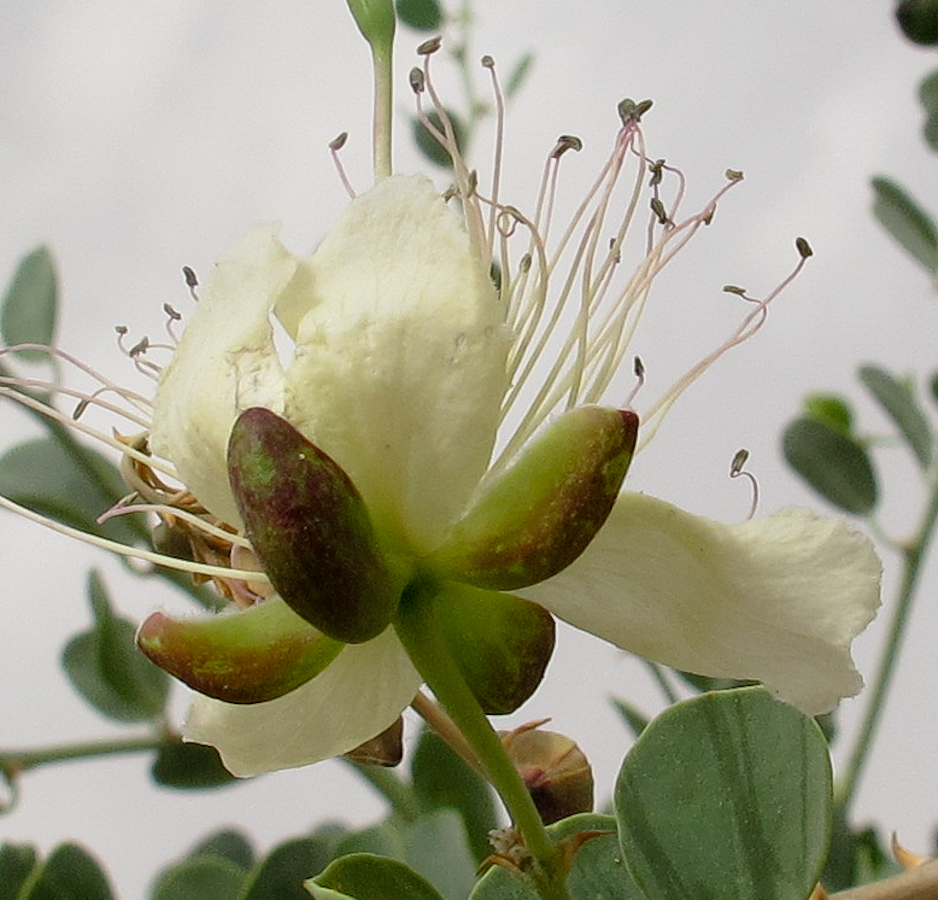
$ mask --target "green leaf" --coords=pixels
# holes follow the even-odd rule
[[[878,500],[877,482],[871,461],[866,451],[858,442],[820,422],[805,418],[800,418],[791,423],[785,431],[783,442],[784,453],[789,465],[819,493],[830,502],[848,512],[863,515],[872,511]]]
[[[20,894],[18,900],[112,900],[113,895],[106,876],[95,860],[82,848],[73,844],[63,844],[56,848],[41,867],[38,877],[32,879],[28,888]]]
[[[533,68],[535,57],[533,53],[529,52],[523,55],[514,65],[505,84],[505,96],[509,98],[516,94],[521,88],[527,79]]]
[[[334,850],[334,858],[351,855],[362,854],[391,858],[401,861],[405,859],[405,847],[403,834],[393,821],[389,820],[382,823],[349,834],[339,841]]]
[[[246,877],[244,869],[229,860],[213,855],[189,858],[182,863],[166,870],[160,876],[152,893],[151,900],[238,900],[239,893]]]
[[[447,169],[451,168],[451,159],[449,154],[425,127],[421,121],[414,116],[411,123],[413,139],[418,149],[423,155],[427,159],[438,166]],[[447,109],[446,114],[451,123],[455,137],[457,146],[462,150],[465,145],[465,129],[460,118],[454,111]],[[427,117],[435,128],[442,131],[442,121],[437,111],[430,111]]]
[[[648,900],[637,886],[626,868],[616,834],[616,821],[613,817],[594,814],[578,814],[548,827],[548,832],[557,840],[569,839],[585,832],[597,833],[576,850],[567,884],[570,900]],[[470,900],[539,900],[540,896],[530,881],[517,873],[494,865],[486,873],[470,896]]]
[[[246,870],[250,869],[254,864],[254,850],[250,841],[241,832],[231,829],[224,829],[213,834],[198,843],[189,855],[190,858],[201,856],[215,856],[225,859]]]
[[[38,867],[37,853],[33,846],[5,843],[0,846],[0,900],[19,900],[22,888],[29,880]]]
[[[431,731],[425,730],[419,740],[411,762],[411,769],[415,793],[422,810],[429,811],[444,808],[455,808],[461,815],[465,824],[465,830],[476,861],[480,862],[492,852],[487,833],[498,826],[491,790],[485,781],[470,768],[466,762]]]
[[[66,644],[62,656],[62,664],[70,681],[79,694],[105,716],[123,722],[148,721],[162,714],[168,697],[169,678],[136,648],[134,623],[114,615],[106,588],[99,573],[93,570],[90,574],[88,588],[95,621],[93,628],[73,638]]]
[[[428,882],[401,862],[368,854],[355,854],[337,859],[320,876],[306,883],[307,890],[317,900],[339,900],[346,897],[355,900],[428,900],[444,900]]]
[[[874,216],[892,237],[925,268],[932,273],[938,270],[938,231],[932,219],[905,190],[894,182],[879,176],[871,181],[875,196],[873,207]]]
[[[826,859],[832,816],[832,773],[826,744],[816,723],[789,706],[773,700],[761,687],[703,695],[671,707],[651,724],[627,756],[617,781],[615,799],[621,846],[630,871],[647,896],[662,900],[718,898],[722,900],[805,900],[817,882]]]
[[[620,698],[612,698],[611,702],[624,723],[631,733],[633,737],[637,738],[642,733],[649,723],[649,718],[630,702]]]
[[[878,401],[897,426],[924,469],[928,468],[932,460],[934,436],[929,424],[916,399],[910,384],[895,377],[884,369],[871,365],[864,365],[859,370],[859,376],[864,385]]]
[[[422,816],[405,828],[405,859],[408,865],[437,889],[446,900],[465,900],[475,883],[476,864],[468,843],[463,819],[455,809],[440,809]]]
[[[919,98],[926,113],[926,122],[924,128],[924,134],[926,141],[933,150],[938,148],[938,70],[931,73],[922,80],[919,89]]]
[[[928,46],[938,44],[938,0],[901,0],[897,7],[895,15],[903,32],[908,39],[917,44]]]
[[[834,395],[820,394],[814,394],[807,397],[804,402],[804,410],[806,417],[826,425],[832,429],[848,436],[851,434],[854,416],[851,406],[842,398]]]
[[[414,30],[423,31],[437,31],[443,26],[443,13],[440,4],[435,0],[396,0],[396,8],[398,17],[401,22]]]
[[[52,437],[32,440],[15,446],[0,457],[0,493],[23,506],[89,533],[126,543],[138,543],[145,530],[141,520],[128,516],[119,516],[102,525],[96,524],[96,517],[114,505],[126,492],[126,488],[115,466],[95,451],[83,448],[84,460],[79,460]]]
[[[54,263],[48,247],[41,246],[34,249],[22,259],[7,289],[0,314],[0,331],[7,346],[23,343],[53,344],[56,326],[58,289]],[[28,351],[21,354],[21,358],[33,361],[48,359],[47,355],[40,351]]]
[[[215,748],[198,744],[180,742],[176,743],[167,743],[161,747],[151,769],[151,775],[156,782],[166,787],[185,789],[200,789],[220,787],[234,783],[237,779],[225,769]]]
[[[319,874],[332,861],[332,842],[316,837],[308,837],[285,842],[274,849],[252,872],[238,900],[308,900],[309,896],[303,885],[306,880]]]

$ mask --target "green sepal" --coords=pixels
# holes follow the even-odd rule
[[[334,461],[279,416],[261,407],[244,411],[234,425],[228,445],[229,479],[249,538],[273,586],[295,612],[326,635],[347,643],[360,643],[376,637],[388,625],[398,604],[399,591],[379,550],[367,508],[351,479]]]
[[[154,663],[202,694],[231,703],[246,704],[268,701],[290,692],[318,674],[334,660],[344,645],[324,635],[301,618],[281,598],[273,597],[243,611],[204,618],[174,619],[158,612],[148,617],[140,627],[137,637],[138,646]]]
[[[565,568],[581,554],[607,519],[629,467],[637,439],[638,419],[634,412],[594,406],[576,408],[560,417],[522,452],[516,462],[481,494],[462,518],[455,523],[442,547],[429,558],[429,565],[442,577],[496,590],[513,590],[543,581]]]
[[[452,654],[464,678],[486,714],[510,714],[529,698],[540,684],[554,648],[555,628],[553,617],[538,604],[512,595],[451,583],[446,585],[437,598],[437,619]]]

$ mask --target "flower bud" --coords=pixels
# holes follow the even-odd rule
[[[545,824],[549,824],[577,813],[588,812],[593,809],[593,779],[590,766],[585,756],[573,740],[561,734],[538,729],[547,719],[521,726],[513,731],[500,733],[502,743],[524,781]]]
[[[155,663],[200,693],[231,703],[244,704],[263,702],[286,694],[318,674],[334,660],[344,645],[315,630],[275,596],[244,611],[205,618],[173,619],[161,613],[154,613],[143,622],[137,634],[138,647]]]
[[[567,567],[582,553],[608,517],[630,464],[637,438],[638,418],[633,412],[595,406],[575,408],[558,419],[523,452],[515,463],[481,494],[462,518],[455,523],[442,547],[430,557],[429,564],[444,577],[495,590],[512,590],[541,582]]]
[[[234,425],[228,444],[229,479],[246,531],[272,585],[295,612],[326,635],[343,642],[360,643],[375,637],[390,623],[399,595],[376,541],[367,508],[350,478],[332,459],[307,440],[285,420],[264,408],[253,408],[243,412]]]

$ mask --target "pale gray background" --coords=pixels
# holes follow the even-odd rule
[[[537,50],[537,69],[510,114],[507,188],[512,203],[529,203],[545,154],[559,133],[579,134],[587,148],[569,167],[571,184],[584,182],[600,163],[616,126],[615,103],[625,95],[657,101],[646,122],[650,153],[682,166],[699,203],[720,185],[725,167],[742,168],[747,176],[696,246],[656,287],[652,312],[636,348],[660,383],[708,350],[729,329],[738,308],[718,291],[726,281],[768,291],[794,262],[793,237],[804,233],[818,252],[807,271],[773,308],[767,329],[687,394],[630,475],[630,485],[730,522],[745,516],[747,489],[725,478],[729,460],[740,445],[751,449],[766,512],[793,501],[822,506],[787,473],[778,453],[779,430],[809,388],[854,391],[852,371],[860,360],[925,372],[935,361],[936,298],[925,277],[879,232],[869,215],[871,173],[892,172],[928,201],[935,196],[937,161],[921,144],[914,90],[938,55],[910,47],[891,24],[891,4],[856,0],[732,0],[563,3],[479,0],[475,54],[492,53],[505,71],[522,51]],[[370,78],[366,51],[340,1],[262,3],[170,0],[158,4],[8,0],[0,5],[0,280],[37,241],[52,243],[67,298],[59,343],[118,378],[130,369],[112,346],[115,323],[156,335],[164,302],[187,307],[178,268],[187,263],[203,273],[257,221],[280,220],[286,243],[298,252],[314,247],[346,201],[324,146],[341,129],[353,133],[345,158],[355,184],[367,187]],[[106,861],[124,898],[140,897],[157,867],[222,822],[246,827],[264,847],[330,816],[365,823],[380,811],[371,793],[336,763],[275,775],[216,793],[178,794],[149,787],[143,757],[51,768],[24,779],[22,806],[0,821],[0,839],[54,844],[78,836]],[[0,746],[36,745],[120,732],[78,703],[56,666],[60,646],[89,617],[83,588],[90,559],[113,577],[123,611],[137,619],[167,601],[163,592],[123,578],[116,563],[4,514],[0,561],[4,587],[0,625]],[[934,658],[935,580],[926,580],[888,716],[889,737],[874,757],[856,808],[858,820],[876,817],[916,849],[926,851],[936,811]],[[601,797],[608,794],[627,736],[604,700],[612,692],[653,700],[640,663],[566,630],[542,693],[509,722],[552,714],[556,727],[575,736],[595,763]],[[921,502],[908,458],[897,452],[885,522],[901,535],[913,525]],[[868,672],[883,631],[875,628],[857,646],[858,663]],[[402,86],[418,38],[404,33],[398,59]],[[4,441],[27,434],[23,420],[4,406]],[[410,171],[416,163],[402,132],[397,166]],[[877,428],[883,421],[863,402],[864,423]],[[889,602],[897,559],[887,555]],[[859,705],[849,701],[843,720],[855,722]],[[410,96],[402,89],[397,107],[410,110]]]

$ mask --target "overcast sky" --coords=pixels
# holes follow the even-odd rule
[[[891,3],[797,0],[672,0],[594,0],[578,4],[509,0],[478,0],[474,54],[491,53],[505,71],[524,51],[536,51],[536,67],[509,115],[506,197],[519,206],[532,198],[544,156],[561,132],[580,136],[586,148],[570,166],[572,184],[600,166],[617,124],[615,105],[624,96],[655,99],[644,124],[650,153],[681,167],[699,204],[719,188],[726,167],[745,170],[746,180],[721,206],[713,225],[658,286],[637,349],[651,370],[666,373],[705,354],[734,321],[733,301],[719,292],[727,281],[764,294],[794,265],[793,239],[805,234],[817,252],[809,267],[773,308],[766,329],[689,391],[628,477],[632,486],[728,522],[746,516],[749,494],[725,475],[734,451],[747,446],[762,489],[762,513],[796,501],[823,508],[785,469],[778,450],[779,432],[809,389],[858,392],[852,372],[863,361],[926,374],[935,363],[936,298],[926,279],[880,232],[870,218],[869,176],[891,172],[929,203],[936,197],[936,158],[921,145],[915,90],[936,57],[903,41],[891,23]],[[59,343],[119,379],[129,366],[113,347],[114,324],[142,333],[160,327],[163,303],[186,306],[181,265],[204,272],[256,222],[280,221],[285,242],[298,253],[313,249],[343,206],[346,197],[330,163],[325,144],[343,129],[351,133],[344,160],[356,185],[368,185],[370,81],[367,52],[340,0],[267,3],[171,0],[156,4],[93,0],[0,3],[0,273],[12,273],[19,257],[40,241],[52,244],[67,299]],[[211,827],[230,821],[254,833],[263,847],[330,816],[365,822],[380,811],[369,792],[335,763],[275,775],[212,794],[179,795],[149,788],[143,758],[58,767],[25,778],[20,808],[0,821],[0,840],[38,841],[47,849],[62,839],[81,838],[110,866],[123,898],[139,898],[154,871]],[[60,646],[89,619],[83,581],[92,559],[113,579],[122,610],[136,620],[168,601],[159,589],[122,579],[118,565],[4,514],[0,561],[6,585],[0,617],[0,746],[38,745],[117,732],[76,701],[56,665]],[[886,725],[892,734],[873,759],[856,810],[858,818],[876,817],[915,849],[925,851],[938,803],[934,681],[935,579],[932,571],[922,592]],[[601,797],[607,796],[627,740],[605,696],[655,697],[639,663],[566,629],[543,690],[509,724],[549,714],[596,762]],[[900,535],[913,527],[921,501],[907,461],[897,454],[884,521]],[[399,43],[399,111],[411,109],[405,78],[419,37],[405,32]],[[883,632],[874,626],[856,648],[860,668],[869,671]],[[398,137],[398,169],[409,172],[420,166],[402,129]],[[28,431],[5,407],[3,437],[11,442]],[[887,556],[887,604],[894,595],[897,559]],[[883,426],[869,403],[859,402],[866,426]],[[845,722],[855,721],[859,704],[845,703]]]

